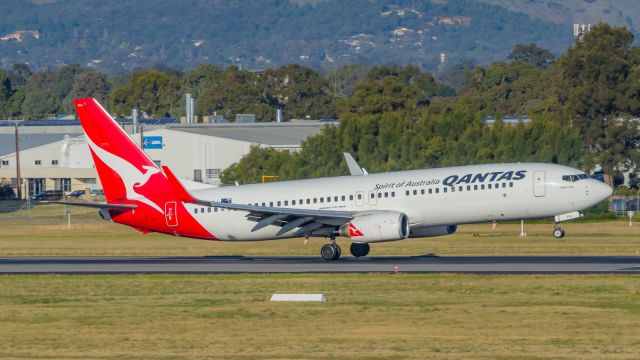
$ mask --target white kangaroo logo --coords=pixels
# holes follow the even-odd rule
[[[105,150],[98,146],[87,136],[87,140],[90,147],[99,159],[120,176],[125,186],[127,199],[139,201],[148,205],[164,215],[163,210],[156,204],[146,197],[136,191],[136,189],[146,184],[152,176],[160,172],[159,169],[153,166],[142,166],[146,171],[143,173],[134,166],[125,160]]]

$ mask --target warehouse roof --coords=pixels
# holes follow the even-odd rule
[[[51,134],[20,134],[20,151],[32,148],[49,144],[63,140],[66,134],[58,133]],[[15,153],[15,134],[0,134],[0,156],[2,156]],[[70,136],[77,136],[81,134],[67,134]]]
[[[314,121],[304,122],[278,123],[272,123],[258,124],[254,123],[246,124],[215,124],[180,126],[170,126],[169,129],[202,135],[218,137],[266,145],[298,145],[309,136],[317,135],[326,124],[334,124],[330,122]]]

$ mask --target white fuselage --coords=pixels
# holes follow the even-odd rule
[[[588,178],[580,171],[566,166],[532,163],[478,165],[373,174],[361,176],[347,176],[224,187],[212,189],[191,190],[198,198],[221,202],[287,208],[335,210],[361,212],[370,210],[402,212],[408,216],[411,227],[434,226],[547,217],[583,210],[603,200],[611,194],[611,187],[594,179]],[[270,225],[252,233],[255,222],[248,220],[246,212],[204,207],[199,205],[184,204],[195,219],[220,240],[239,241],[263,240],[292,237],[295,230],[276,237],[279,227]],[[578,180],[563,180],[563,176],[579,175],[583,177]]]

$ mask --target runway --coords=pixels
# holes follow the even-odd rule
[[[405,257],[369,257],[361,258],[345,257],[337,261],[328,262],[316,257],[266,257],[232,256],[178,257],[14,257],[0,258],[0,274],[154,274],[158,273],[175,274],[271,273],[464,273],[487,274],[596,274],[600,273],[623,274],[640,274],[640,257],[553,257],[549,256],[503,257],[443,257],[426,255]]]

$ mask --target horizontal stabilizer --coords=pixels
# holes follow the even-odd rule
[[[66,205],[87,207],[105,209],[136,209],[138,205],[130,204],[114,204],[95,202],[85,202],[63,201],[40,201],[37,203],[44,204],[59,204]]]

